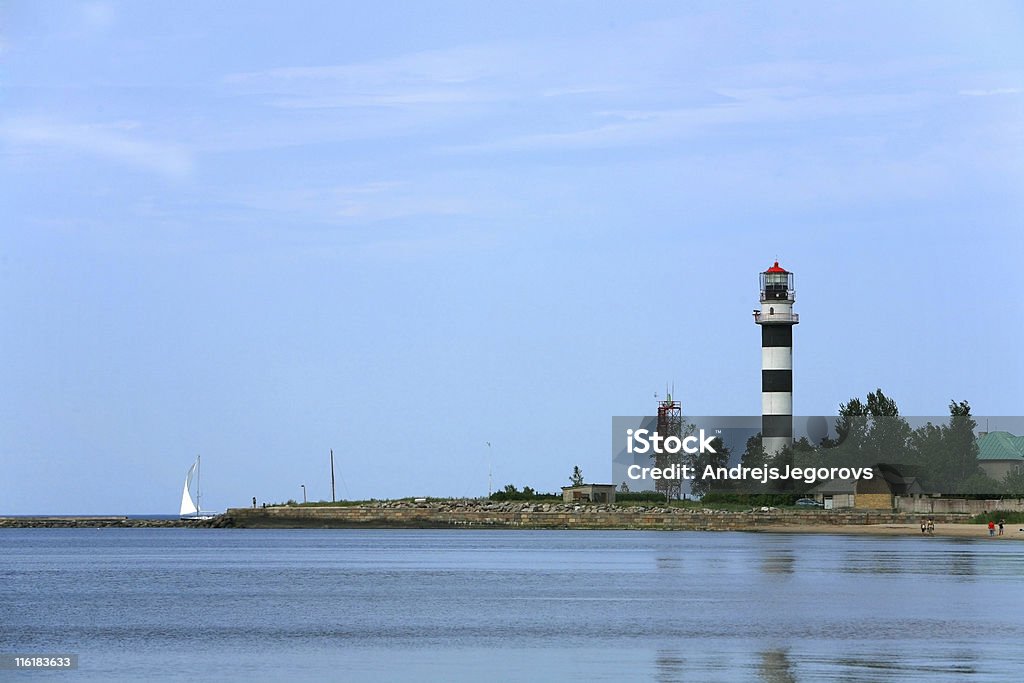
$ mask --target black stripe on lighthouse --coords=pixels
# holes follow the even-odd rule
[[[766,438],[773,437],[781,437],[792,438],[792,415],[762,415],[762,437]]]
[[[781,325],[777,324],[761,324],[762,338],[762,348],[775,347],[792,347],[792,325],[785,324]]]
[[[786,369],[766,369],[762,371],[762,392],[792,392],[792,370]]]

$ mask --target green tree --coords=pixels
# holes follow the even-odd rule
[[[693,469],[695,477],[690,484],[691,491],[695,496],[702,497],[712,491],[723,492],[731,489],[731,482],[701,477],[707,467],[716,468],[728,466],[730,456],[730,452],[720,437],[716,437],[710,441],[711,448],[707,452],[694,454],[688,458],[689,464]]]
[[[868,393],[865,402],[855,397],[844,403],[840,403],[836,427],[838,438],[829,445],[835,445],[845,441],[850,437],[865,434],[869,425],[869,418],[898,417],[899,411],[896,402],[891,398],[886,396],[879,387],[873,392]]]
[[[763,448],[763,439],[760,432],[750,437],[746,440],[745,448],[740,459],[741,465],[745,467],[756,468],[761,468],[769,466],[769,458]],[[763,493],[770,490],[778,489],[777,482],[771,482],[764,484],[758,481],[749,483],[749,490],[754,493]]]
[[[968,491],[967,488],[976,489],[980,486],[992,486],[990,482],[975,477],[981,473],[978,461],[978,449],[975,431],[977,424],[970,413],[970,407],[967,401],[950,401],[950,422],[945,425],[936,425],[929,423],[914,431],[909,442],[914,463],[920,467],[926,490],[941,493],[981,493],[981,491]],[[984,493],[996,493],[995,489]]]
[[[822,442],[828,447],[833,448],[841,444],[854,441],[855,437],[861,436],[866,430],[866,418],[868,414],[866,404],[856,397],[852,397],[849,401],[839,404],[838,417],[836,423],[837,437],[834,441],[827,438]]]
[[[767,457],[763,449],[763,441],[762,434],[759,432],[748,439],[745,445],[745,449],[741,457],[741,462],[743,466],[752,467],[763,467],[766,463]]]
[[[971,415],[969,403],[965,401],[959,401],[951,400],[949,405],[950,415],[950,423],[947,433],[948,449],[952,456],[952,475],[959,481],[966,481],[980,473],[978,458],[979,450],[976,434],[977,423]],[[990,489],[987,493],[992,493],[996,489]]]
[[[1024,470],[1009,471],[1000,482],[1000,491],[1005,495],[1017,497],[1024,497]]]
[[[818,466],[820,462],[820,452],[806,437],[802,437],[779,452],[771,461],[770,465],[783,470],[786,466],[802,468]],[[769,491],[776,493],[801,494],[813,486],[800,480],[787,479],[776,481]]]
[[[767,466],[777,468],[781,471],[785,471],[787,466],[791,467],[796,466],[796,442],[792,445],[787,445],[776,452],[771,454],[767,454]],[[774,493],[793,493],[803,488],[803,483],[790,479],[780,479],[769,483],[770,491]]]
[[[892,398],[885,396],[879,387],[875,392],[870,392],[867,396],[866,404],[867,414],[873,417],[899,417],[899,411],[896,403]]]
[[[815,445],[810,442],[805,435],[794,441],[792,446],[793,458],[793,465],[799,467],[815,466],[817,463],[817,449]]]
[[[1003,487],[1001,483],[979,471],[962,481],[959,486],[959,493],[974,495],[999,495]]]
[[[584,477],[582,471],[578,465],[575,465],[570,480],[572,486],[580,486],[584,484]]]
[[[826,438],[822,442],[822,449],[819,454],[821,463],[826,465],[869,466],[880,462],[906,464],[910,458],[910,448],[911,430],[907,421],[899,416],[899,410],[895,400],[888,396],[879,388],[868,394],[864,402],[855,397],[840,405],[836,427],[838,437],[834,440]]]

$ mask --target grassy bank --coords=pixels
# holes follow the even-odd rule
[[[995,510],[984,514],[976,515],[970,518],[970,523],[979,524],[986,524],[991,521],[997,524],[1002,520],[1008,525],[1020,525],[1024,524],[1024,512],[1008,512]]]

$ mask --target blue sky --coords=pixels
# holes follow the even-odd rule
[[[609,478],[611,416],[650,413],[668,381],[690,415],[750,415],[760,411],[760,339],[750,313],[758,305],[757,274],[777,258],[797,275],[794,412],[833,414],[839,402],[881,386],[909,414],[942,414],[950,398],[968,399],[979,415],[1020,415],[1023,406],[1024,10],[1015,3],[477,3],[71,3],[0,3],[0,383],[0,514],[176,512],[182,476],[197,453],[203,454],[205,505],[216,508],[301,497],[329,498],[328,448],[336,450],[339,497],[486,494],[489,440],[495,481],[554,491],[578,463],[590,481]]]

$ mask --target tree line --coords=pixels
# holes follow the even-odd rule
[[[835,426],[836,437],[825,435],[815,444],[805,436],[773,455],[764,452],[760,433],[747,441],[741,461],[744,466],[807,467],[857,467],[887,464],[904,477],[914,477],[925,493],[968,495],[1024,495],[1024,474],[1012,473],[1000,481],[988,477],[980,466],[975,422],[968,401],[950,400],[948,421],[936,424],[929,422],[914,429],[901,414],[895,400],[877,388],[862,400],[856,397],[840,404]],[[808,490],[814,486],[791,480],[780,480],[763,489],[780,492]],[[728,490],[730,482],[711,482],[711,490]]]

